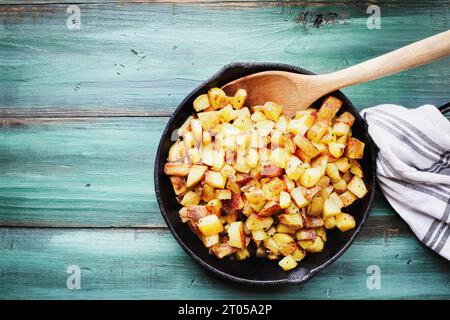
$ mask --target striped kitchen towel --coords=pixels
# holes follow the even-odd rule
[[[398,213],[409,225],[418,238],[426,245],[450,261],[450,123],[440,112],[437,108],[431,105],[425,105],[415,109],[408,109],[397,105],[386,104],[366,109],[361,113],[369,125],[369,133],[379,149],[377,161],[377,178],[382,191],[389,202]]]

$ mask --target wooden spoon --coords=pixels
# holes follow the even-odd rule
[[[395,73],[422,65],[450,55],[450,30],[449,30],[411,44],[386,54],[336,72],[320,75],[306,75],[281,71],[268,71],[256,73],[233,81],[223,86],[223,90],[229,95],[233,95],[237,89],[242,88],[246,89],[248,95],[247,100],[250,105],[260,105],[267,101],[275,102],[283,106],[283,113],[292,117],[297,111],[305,109],[322,96],[339,89],[352,85],[362,83],[380,78]]]

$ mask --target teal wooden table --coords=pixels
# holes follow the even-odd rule
[[[381,29],[368,29],[367,3],[353,1],[335,2],[207,1],[146,0],[135,3],[108,0],[78,1],[74,10],[67,1],[3,0],[0,5],[0,298],[123,299],[252,298],[265,299],[450,298],[450,264],[423,246],[378,191],[370,218],[356,241],[340,259],[303,286],[265,289],[241,286],[217,278],[198,266],[178,245],[168,230],[159,212],[153,187],[153,166],[157,144],[168,117],[184,96],[223,65],[233,61],[274,61],[298,65],[318,73],[336,70],[450,28],[450,1],[371,1],[381,9]],[[394,103],[414,107],[427,103],[440,105],[450,101],[450,60],[446,59],[424,67],[343,90],[359,109],[382,103]],[[371,271],[379,267],[382,287],[373,289],[367,282]],[[80,272],[80,283],[75,282],[78,267]]]

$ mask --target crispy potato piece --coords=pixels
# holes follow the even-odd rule
[[[353,159],[362,159],[363,157],[364,150],[365,144],[361,141],[356,138],[351,137],[347,139],[346,155],[347,157]]]
[[[186,145],[181,141],[179,140],[173,144],[169,150],[168,159],[169,162],[183,162],[184,159],[187,155],[187,150]]]
[[[194,100],[193,105],[194,108],[196,112],[209,108],[210,106],[210,102],[207,94],[203,94],[199,96]]]
[[[322,251],[324,247],[324,243],[325,244],[321,237],[317,237],[313,240],[303,240],[299,241],[300,246],[308,252],[317,253]]]
[[[219,243],[219,235],[217,234],[212,234],[214,235],[207,236],[201,235],[201,238],[205,246],[206,247],[208,248],[213,246],[214,245]]]
[[[317,235],[314,229],[304,229],[296,232],[296,239],[299,240],[313,240],[315,239]]]
[[[205,111],[197,114],[198,118],[201,122],[204,131],[209,130],[214,128],[218,125],[220,120],[217,111]]]
[[[228,102],[228,98],[223,90],[219,88],[211,88],[208,92],[208,96],[210,104],[210,106],[214,109],[219,109],[225,106]]]
[[[308,139],[314,142],[319,142],[325,134],[327,131],[327,127],[325,123],[321,122],[318,122],[313,125],[313,126],[309,128],[306,135]]]
[[[193,191],[189,191],[185,193],[181,202],[182,205],[184,206],[193,205],[197,205],[200,203],[200,199],[198,195]]]
[[[186,191],[187,187],[186,186],[186,181],[185,177],[174,176],[170,176],[170,180],[172,184],[174,191],[177,196],[179,195],[183,195]]]
[[[347,185],[348,190],[349,190],[359,198],[363,198],[367,193],[368,191],[365,185],[363,180],[357,176],[354,176]]]
[[[336,226],[336,221],[335,216],[334,216],[327,218],[324,222],[324,226],[325,228],[330,230],[331,229],[335,228]]]
[[[288,208],[291,202],[291,196],[288,192],[284,191],[281,191],[280,194],[279,199],[280,207],[283,209]]]
[[[206,236],[210,236],[214,234],[217,234],[223,231],[223,226],[220,222],[218,217],[215,215],[209,215],[200,219],[199,218],[197,225],[201,233]]]
[[[257,230],[267,230],[272,226],[273,222],[273,218],[271,217],[262,217],[256,214],[251,214],[245,222],[247,229],[252,231]]]
[[[220,200],[227,200],[231,199],[231,190],[225,189],[216,189],[215,192],[215,197]]]
[[[323,212],[323,209],[325,200],[324,198],[320,196],[315,196],[317,197],[313,197],[310,204],[308,214],[311,216],[318,217],[316,216],[321,216]]]
[[[201,219],[209,215],[208,211],[205,206],[199,205],[189,205],[185,207],[186,210],[182,212],[180,210],[180,216],[184,219],[193,220],[191,221],[197,222]]]
[[[232,101],[232,106],[236,109],[241,109],[245,104],[247,97],[247,93],[245,89],[238,89],[235,93],[233,98]]]
[[[339,123],[344,123],[351,127],[353,124],[355,120],[355,118],[352,114],[348,112],[345,112],[340,115],[340,116],[336,118],[336,122]]]
[[[335,122],[335,124],[333,126],[333,131],[335,135],[341,137],[345,137],[347,140],[347,135],[350,129],[350,126],[347,124],[343,122]]]
[[[227,243],[220,243],[215,245],[214,245],[211,250],[216,256],[217,257],[221,259],[236,252],[238,250]]]
[[[328,96],[322,104],[318,112],[317,117],[317,121],[325,120],[327,121],[331,121],[336,114],[338,112],[342,105],[342,101],[337,98],[332,96]]]
[[[271,102],[266,102],[262,108],[263,111],[267,119],[277,122],[279,119],[282,112],[282,107],[279,105],[275,103]]]
[[[164,172],[166,175],[173,176],[186,176],[188,175],[190,170],[190,166],[189,164],[179,163],[166,163],[164,167]]]
[[[339,230],[343,232],[347,231],[354,228],[355,226],[355,222],[354,218],[350,215],[346,213],[340,213],[335,217],[336,221],[336,225]]]
[[[348,163],[348,158],[344,157],[343,157],[334,162],[334,163],[337,167],[339,171],[344,173],[348,171],[351,166],[349,162]]]
[[[276,232],[281,233],[291,234],[295,234],[297,230],[294,228],[289,227],[285,225],[282,223],[278,223],[276,227]]]
[[[190,131],[190,125],[193,118],[193,116],[189,116],[186,120],[180,127],[177,131],[178,136],[180,137],[184,136],[185,133],[189,131]]]
[[[285,225],[292,228],[297,229],[303,228],[303,221],[302,216],[298,213],[294,213],[292,214],[280,214],[278,217],[279,221]]]
[[[309,202],[305,197],[303,193],[303,189],[299,187],[298,187],[291,190],[290,191],[291,196],[297,207],[300,208],[306,207],[309,203]]]
[[[226,177],[225,177],[219,172],[208,170],[205,175],[205,182],[211,186],[215,188],[223,189],[225,187],[226,181]]]
[[[268,201],[259,212],[258,215],[264,217],[271,216],[280,212],[282,209],[278,203],[274,201]]]
[[[294,142],[308,157],[313,158],[317,156],[320,152],[307,138],[300,134],[296,134],[294,138]]]
[[[282,175],[283,173],[283,169],[273,164],[268,164],[270,165],[265,165],[261,168],[261,172],[260,173],[262,177],[277,177]]]
[[[250,257],[250,253],[248,249],[246,248],[242,248],[244,249],[240,249],[235,252],[235,257],[237,261],[242,261]]]
[[[318,168],[307,168],[304,173],[300,179],[301,184],[305,187],[307,188],[311,188],[315,186],[318,181],[323,174],[322,170]]]
[[[204,176],[207,169],[207,167],[202,165],[193,165],[189,170],[188,176],[187,179],[187,188],[189,188],[193,186],[199,182]]]
[[[357,200],[357,196],[354,195],[351,191],[347,190],[347,191],[341,194],[340,197],[341,200],[345,208],[346,207],[350,205],[356,200]]]
[[[307,228],[317,228],[323,226],[324,223],[322,218],[318,217],[313,217],[308,215],[304,215],[304,226]]]
[[[283,258],[283,259],[279,261],[279,265],[284,271],[288,271],[297,267],[297,263],[295,259],[290,255],[288,255]]]
[[[221,216],[222,206],[222,204],[220,200],[218,199],[213,199],[209,201],[205,206],[206,209],[209,214],[213,214],[219,217]]]
[[[351,165],[349,171],[354,175],[360,177],[358,178],[363,178],[364,176],[364,175],[361,164],[356,160],[352,159],[350,159],[350,163]]]
[[[331,155],[335,158],[340,158],[344,152],[345,148],[345,145],[340,143],[335,142],[331,142],[330,144],[329,142],[328,148]]]
[[[244,226],[242,222],[243,221],[237,221],[230,224],[228,230],[228,235],[229,237],[228,244],[232,246],[237,248],[242,249],[245,247],[245,239]]]

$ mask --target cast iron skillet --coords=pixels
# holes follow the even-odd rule
[[[300,284],[305,282],[318,272],[330,264],[345,252],[360,231],[368,216],[371,209],[375,191],[375,184],[376,148],[368,133],[366,124],[350,101],[339,90],[331,94],[343,101],[343,106],[339,112],[348,111],[354,115],[356,119],[352,129],[353,135],[366,143],[364,158],[361,162],[365,175],[364,179],[368,189],[368,194],[362,199],[357,201],[345,210],[356,219],[356,227],[344,233],[337,230],[328,231],[328,240],[322,253],[310,254],[300,262],[298,267],[288,272],[283,271],[276,262],[265,259],[252,258],[242,261],[233,261],[227,257],[220,259],[210,254],[201,241],[191,231],[187,225],[181,222],[178,212],[181,207],[177,202],[168,176],[164,175],[163,170],[168,154],[169,149],[175,140],[172,139],[175,131],[194,111],[193,106],[193,101],[198,95],[206,93],[211,87],[219,87],[235,79],[257,72],[272,70],[288,71],[303,74],[313,74],[308,71],[291,65],[272,63],[234,63],[224,67],[210,79],[191,92],[181,103],[171,117],[162,135],[157,152],[154,171],[154,175],[156,194],[161,213],[175,238],[184,250],[198,263],[214,273],[218,275],[236,282],[255,285]],[[321,99],[315,103],[316,107],[320,107]]]

